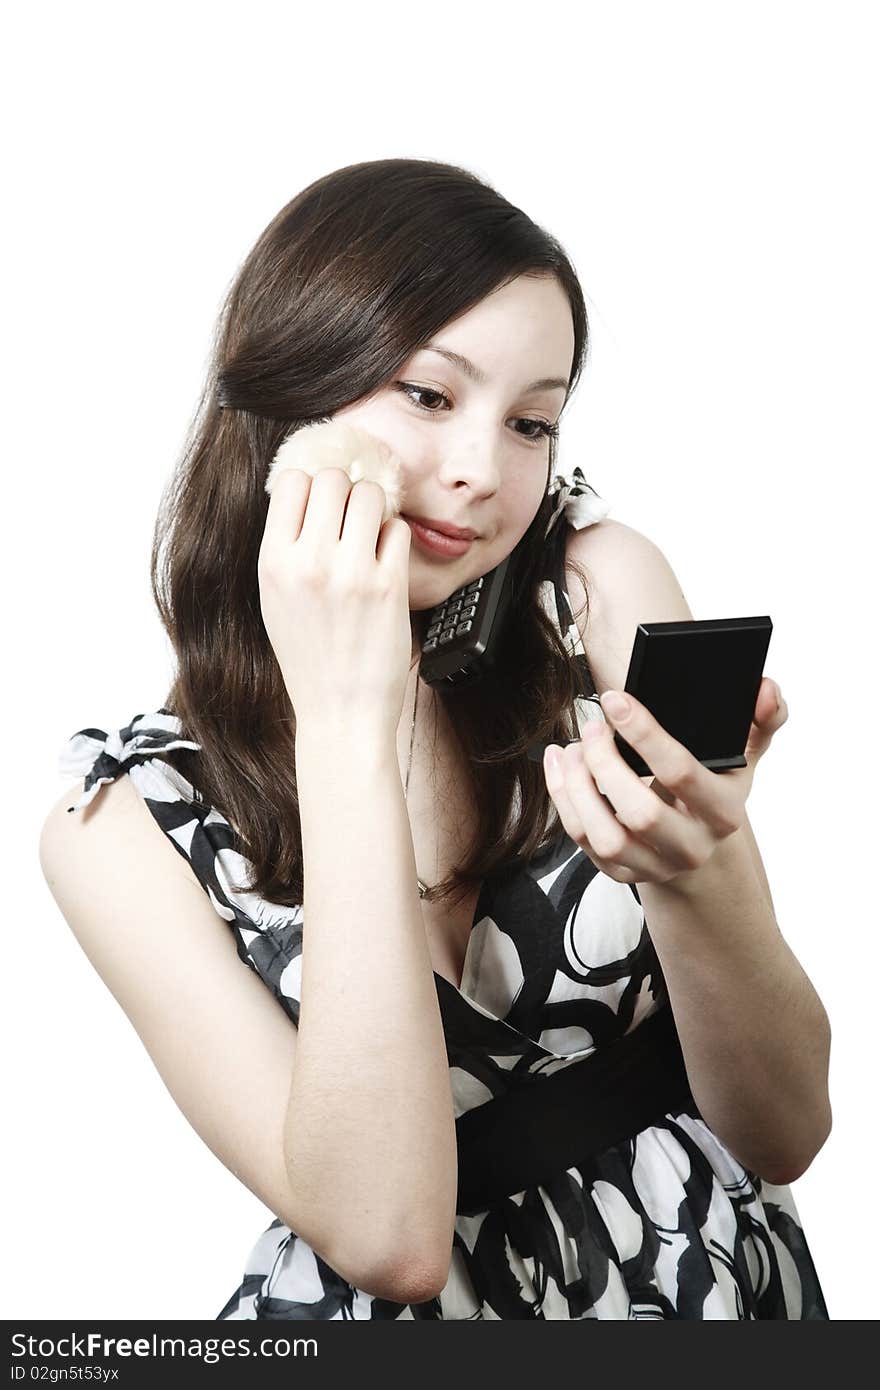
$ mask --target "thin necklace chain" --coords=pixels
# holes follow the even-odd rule
[[[415,722],[419,690],[419,677],[418,670],[416,674],[415,691],[408,761],[405,784],[405,801],[407,798],[413,751]],[[417,881],[420,898],[424,898],[430,889],[417,875]]]

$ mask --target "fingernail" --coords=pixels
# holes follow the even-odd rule
[[[545,764],[548,771],[551,775],[555,775],[559,771],[561,764],[561,750],[556,746],[548,746],[545,750]]]
[[[775,679],[772,683],[776,696],[776,709],[779,710],[782,699],[781,690]]]
[[[620,691],[605,691],[600,697],[600,702],[604,710],[614,718],[618,720],[624,720],[630,712],[632,706],[627,696]]]

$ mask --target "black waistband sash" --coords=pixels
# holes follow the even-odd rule
[[[571,1167],[641,1132],[669,1111],[684,1110],[699,1116],[690,1088],[671,1008],[666,1004],[631,1032],[602,1047],[588,1057],[545,1076],[533,1074],[511,1079],[512,1090],[459,1116],[456,1121],[458,1157],[458,1214],[471,1214],[488,1209],[503,1198],[544,1182]]]

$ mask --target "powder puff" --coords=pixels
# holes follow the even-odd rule
[[[363,479],[378,482],[385,492],[385,505],[382,523],[399,514],[401,502],[402,466],[399,458],[385,443],[361,428],[342,421],[329,420],[303,426],[286,438],[273,458],[265,486],[266,492],[271,495],[275,479],[283,470],[297,468],[313,477],[324,468],[341,468],[354,483]]]

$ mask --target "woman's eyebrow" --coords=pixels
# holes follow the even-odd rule
[[[439,353],[456,366],[471,380],[480,385],[487,384],[488,379],[485,373],[469,359],[462,355],[434,344],[426,344],[421,350]],[[569,386],[568,380],[564,378],[548,378],[540,379],[532,383],[524,389],[525,393],[561,388],[567,391]]]

